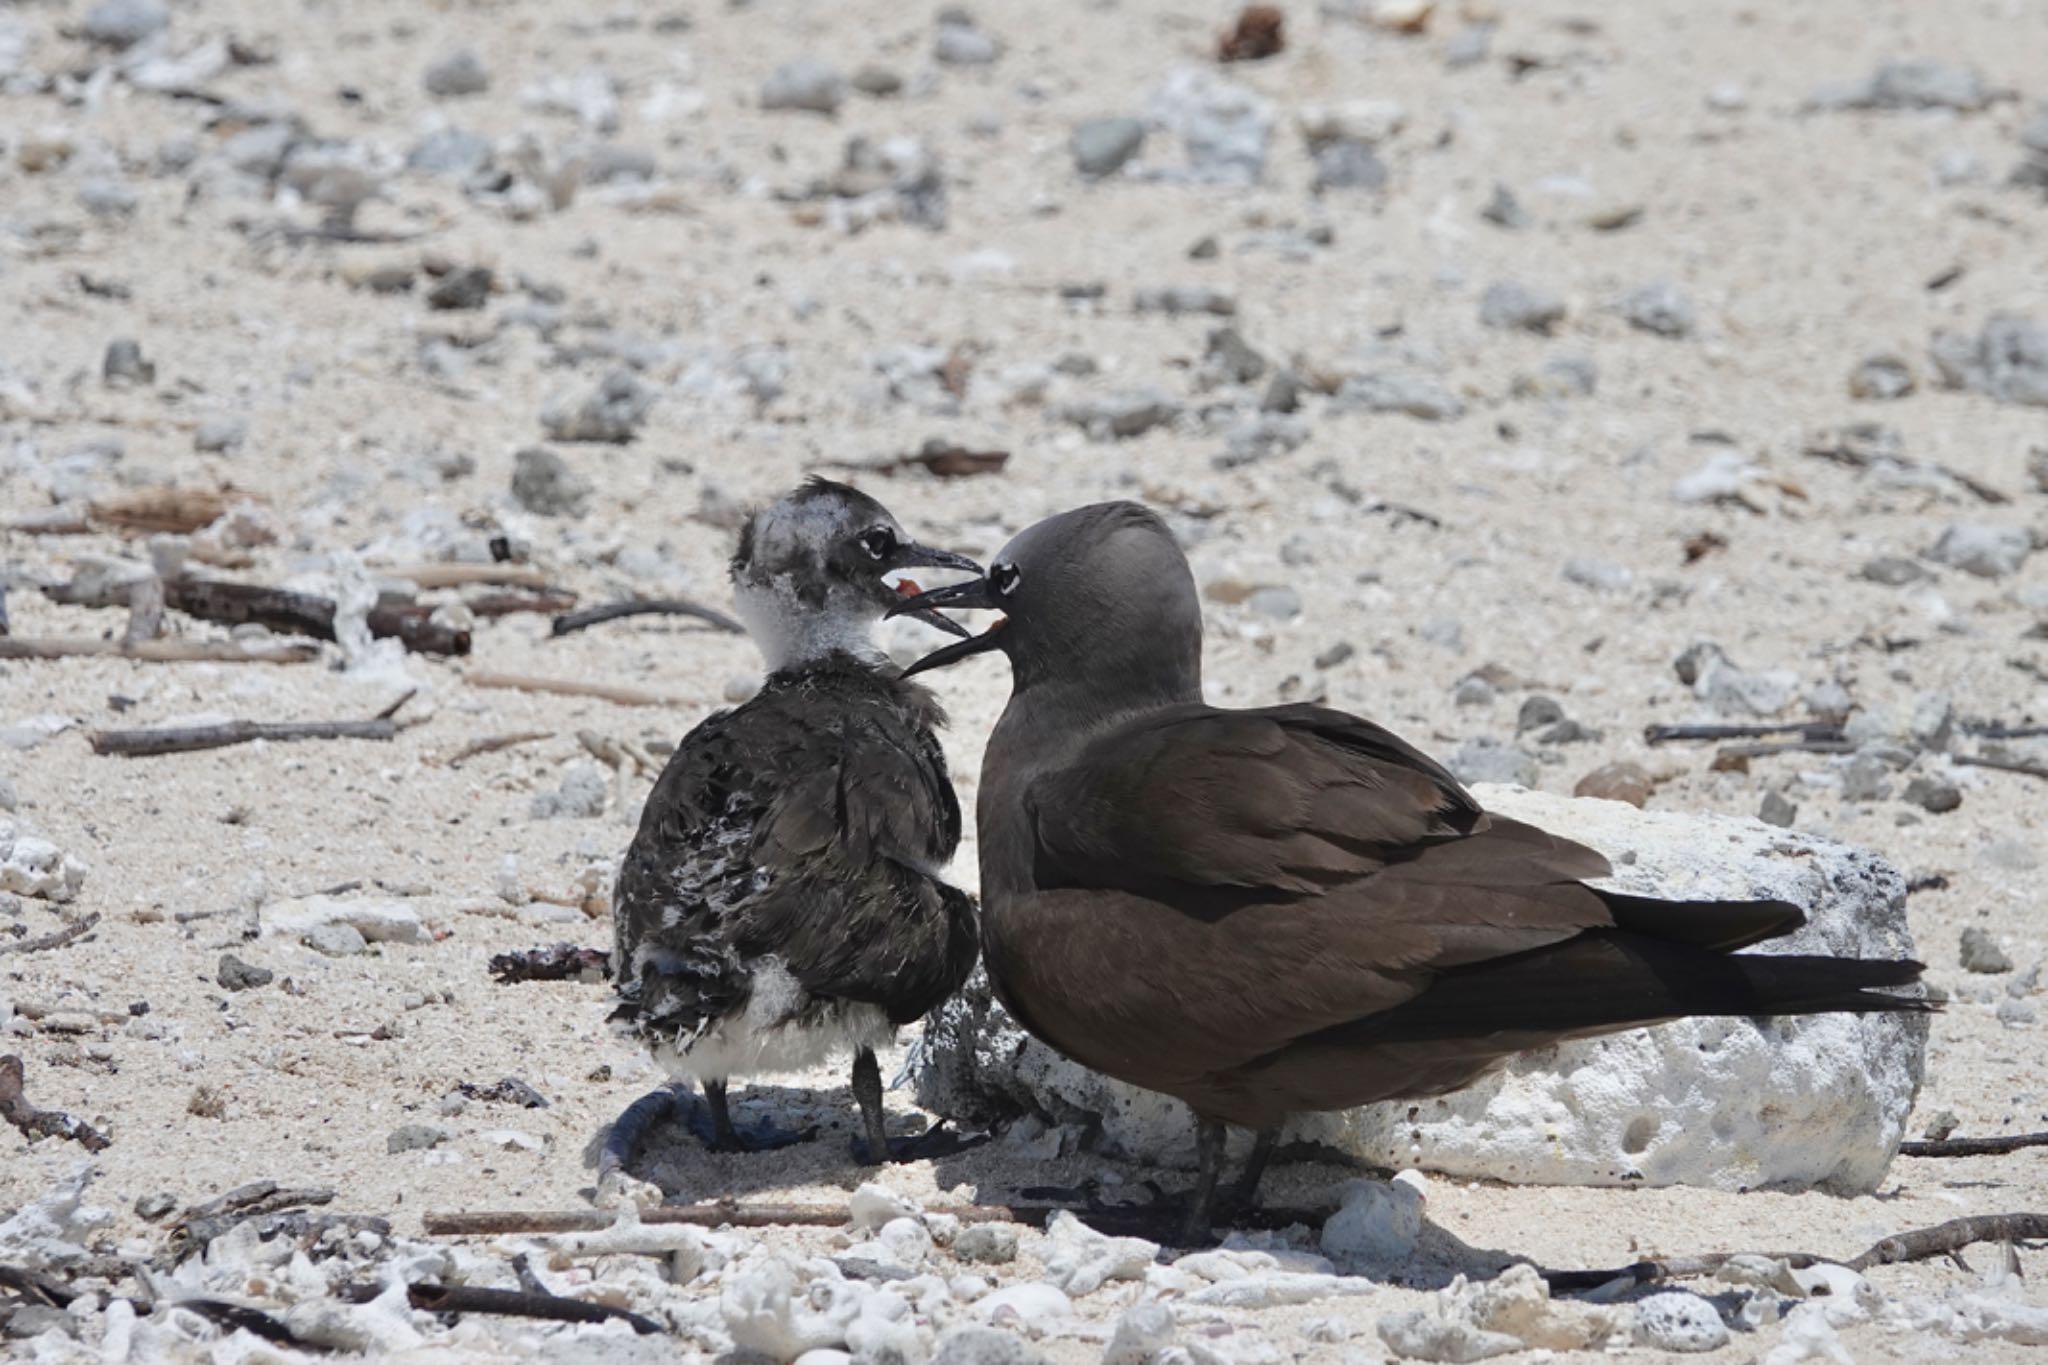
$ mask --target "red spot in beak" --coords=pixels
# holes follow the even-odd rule
[[[906,577],[898,580],[895,586],[895,592],[901,597],[907,598],[919,595],[922,590],[915,581]]]

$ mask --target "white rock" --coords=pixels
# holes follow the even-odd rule
[[[1259,181],[1264,171],[1274,118],[1270,103],[1263,96],[1204,67],[1184,65],[1175,67],[1149,98],[1148,111],[1153,120],[1181,136],[1191,177],[1199,180],[1243,184]]]
[[[316,928],[333,924],[347,925],[369,942],[424,943],[431,937],[414,908],[399,900],[354,899],[335,896],[318,895],[280,902],[266,912],[270,930],[289,936],[303,936]]]
[[[33,1269],[55,1268],[85,1258],[89,1253],[84,1243],[92,1232],[112,1219],[110,1211],[85,1203],[85,1193],[95,1174],[90,1163],[82,1162],[44,1194],[23,1204],[13,1216],[0,1223],[0,1260]]]
[[[1361,98],[1341,102],[1332,106],[1310,105],[1302,107],[1297,114],[1297,123],[1305,139],[1312,144],[1343,139],[1347,139],[1376,144],[1389,139],[1406,125],[1407,113],[1403,105],[1394,100]]]
[[[22,832],[14,820],[0,818],[0,892],[36,897],[59,903],[68,902],[75,898],[89,869],[86,863],[44,839]]]
[[[1512,1266],[1491,1280],[1469,1285],[1462,1275],[1438,1295],[1431,1307],[1382,1316],[1377,1325],[1380,1336],[1397,1353],[1414,1358],[1437,1361],[1471,1361],[1522,1349],[1576,1351],[1600,1348],[1616,1331],[1621,1319],[1615,1310],[1571,1301],[1553,1302],[1539,1272],[1525,1263]]]
[[[1842,1343],[1821,1307],[1813,1304],[1802,1304],[1786,1315],[1779,1341],[1761,1357],[1761,1365],[1797,1365],[1810,1361],[1826,1362],[1830,1365],[1854,1365],[1854,1359]]]
[[[1160,1251],[1156,1244],[1139,1238],[1110,1237],[1086,1226],[1070,1212],[1062,1211],[1055,1215],[1047,1230],[1051,1246],[1043,1255],[1048,1280],[1072,1297],[1086,1297],[1110,1280],[1141,1279]]]
[[[1004,1287],[980,1299],[975,1305],[976,1311],[984,1318],[991,1319],[1007,1315],[1029,1324],[1044,1324],[1050,1320],[1067,1318],[1073,1316],[1074,1308],[1070,1297],[1055,1285],[1041,1283],[1026,1283]]]
[[[1650,1295],[1637,1304],[1633,1334],[1638,1343],[1666,1351],[1693,1353],[1716,1350],[1729,1341],[1729,1331],[1711,1302],[1692,1293],[1673,1291]]]
[[[1381,1287],[1372,1280],[1360,1277],[1278,1271],[1252,1274],[1215,1283],[1190,1295],[1189,1302],[1210,1306],[1248,1309],[1312,1302],[1331,1297],[1354,1296],[1376,1292]]]
[[[412,1325],[405,1284],[396,1282],[367,1304],[355,1305],[324,1297],[295,1304],[285,1315],[286,1325],[299,1340],[341,1351],[383,1354],[422,1346],[425,1337]]]
[[[1819,1307],[1833,1326],[1845,1326],[1868,1320],[1882,1305],[1882,1295],[1862,1274],[1843,1266],[1824,1262],[1791,1271],[1792,1278],[1807,1298]]]
[[[1176,1321],[1173,1309],[1168,1303],[1149,1301],[1134,1305],[1118,1319],[1101,1365],[1150,1365],[1156,1354],[1171,1345],[1175,1336]]]
[[[1342,1207],[1324,1223],[1318,1243],[1329,1257],[1348,1262],[1376,1266],[1393,1266],[1410,1259],[1419,1237],[1423,1219],[1425,1188],[1420,1176],[1408,1170],[1390,1182],[1359,1180],[1346,1183],[1339,1192]]]
[[[877,1183],[865,1182],[855,1190],[849,1201],[849,1209],[852,1226],[856,1231],[869,1232],[877,1231],[895,1219],[917,1217],[922,1209],[918,1203]]]
[[[1813,1187],[1844,1193],[1868,1192],[1880,1182],[1902,1137],[1924,1062],[1924,1016],[1836,1015],[1766,1020],[1735,1018],[1685,1020],[1529,1053],[1457,1095],[1299,1118],[1291,1135],[1330,1144],[1377,1164],[1528,1184],[1695,1185],[1723,1189]],[[1486,807],[1581,840],[1616,858],[1633,853],[1613,884],[1632,893],[1680,898],[1781,898],[1807,907],[1810,922],[1795,934],[1748,951],[1833,953],[1865,957],[1910,957],[1903,878],[1875,854],[1752,821],[1648,811],[1617,804],[1481,786],[1476,793]],[[1105,1147],[1134,1160],[1187,1167],[1193,1164],[1192,1125],[1181,1103],[1087,1072],[1021,1032],[977,983],[932,1016],[913,1069],[920,1101],[937,1113],[982,1123],[1020,1110],[1098,1116]]]
[[[824,1312],[814,1308],[809,1300],[796,1297],[801,1280],[797,1268],[778,1255],[770,1255],[728,1278],[720,1296],[720,1314],[734,1345],[787,1363],[810,1350],[844,1346],[846,1321],[858,1311],[858,1302],[827,1302]]]

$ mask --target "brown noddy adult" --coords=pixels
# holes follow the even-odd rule
[[[852,1088],[862,1114],[869,1161],[888,1156],[876,1046],[950,996],[971,973],[978,950],[973,900],[939,876],[961,837],[960,811],[935,732],[945,715],[926,688],[906,680],[873,641],[873,629],[901,596],[890,575],[920,565],[979,573],[974,560],[916,544],[879,502],[843,484],[815,479],[749,519],[730,567],[736,603],[771,671],[759,694],[734,710],[715,712],[684,737],[656,782],[620,871],[614,900],[616,1021],[677,1078],[702,1081],[713,1148],[741,1148],[727,1105],[728,1076],[800,1070],[836,1052],[853,1051]],[[685,1095],[665,1091],[634,1106],[616,1128],[606,1157],[620,1165],[640,1127]],[[956,635],[967,632],[936,611],[913,614]]]
[[[1734,952],[1799,927],[1804,913],[1787,902],[1664,902],[1586,885],[1612,869],[1597,851],[1484,810],[1445,768],[1386,730],[1349,713],[1309,704],[1221,710],[1201,700],[1201,608],[1188,562],[1159,516],[1130,501],[1082,507],[1030,526],[1007,545],[983,578],[909,598],[894,609],[995,608],[1006,614],[991,630],[920,659],[911,674],[998,649],[1012,664],[1013,693],[987,744],[978,804],[984,962],[997,996],[1027,1030],[1086,1067],[1187,1102],[1198,1119],[1199,1174],[1183,1232],[1191,1239],[1210,1227],[1227,1124],[1259,1135],[1235,1197],[1251,1199],[1280,1124],[1291,1114],[1456,1091],[1523,1049],[1687,1016],[1926,1010],[1924,1001],[1879,993],[1917,980],[1920,963]]]

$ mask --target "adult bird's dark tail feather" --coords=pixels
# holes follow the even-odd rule
[[[1924,966],[1911,960],[1867,960],[1814,955],[1731,954],[1624,930],[1590,932],[1555,945],[1446,972],[1416,999],[1341,1029],[1345,1042],[1387,1042],[1479,1037],[1507,1032],[1579,1037],[1689,1016],[1764,1016],[1827,1013],[1927,1012],[1935,1007],[1923,998],[1883,993],[1918,981]]]

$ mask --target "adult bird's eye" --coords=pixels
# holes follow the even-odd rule
[[[897,548],[897,541],[894,533],[885,527],[877,527],[863,534],[858,542],[873,559],[881,560]]]
[[[1012,563],[1005,562],[994,565],[989,572],[989,583],[998,595],[1007,596],[1013,593],[1021,582],[1021,571]]]

